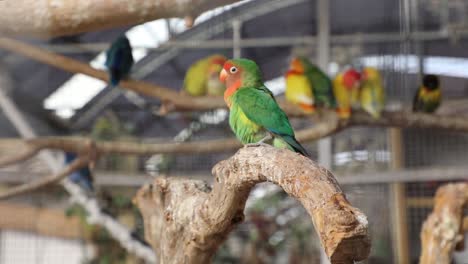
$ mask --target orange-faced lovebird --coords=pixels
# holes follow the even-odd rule
[[[302,72],[309,81],[310,86],[312,87],[314,104],[316,107],[320,107],[335,108],[336,104],[332,86],[332,82],[328,76],[317,66],[311,63],[307,58],[303,57],[295,57],[291,62],[291,66],[292,70],[296,72]]]
[[[229,123],[231,128],[239,140],[244,144],[261,143],[272,138],[272,145],[279,148],[285,148],[299,153],[305,156],[309,156],[307,152],[296,139],[294,132],[286,115],[278,105],[272,93],[263,83],[261,71],[258,66],[254,61],[246,59],[233,59],[226,62],[220,74],[220,80],[226,84],[226,90],[224,94],[224,99],[230,110]]]
[[[198,96],[209,95],[220,96],[224,94],[225,88],[224,84],[219,80],[219,74],[225,61],[227,60],[223,55],[215,54],[199,60],[192,64],[188,70],[185,76],[184,83],[184,91],[193,96]]]
[[[70,174],[69,179],[73,182],[80,186],[83,189],[88,192],[94,192],[93,181],[92,173],[91,172],[88,166],[86,166]],[[68,164],[72,163],[77,157],[76,154],[67,152],[65,154],[65,163]]]
[[[376,68],[370,67],[365,67],[362,72],[362,81],[360,93],[360,97],[361,107],[372,116],[375,118],[379,118],[384,108],[385,102],[385,95],[382,78],[379,72]]]
[[[312,113],[315,111],[314,98],[311,79],[307,76],[305,72],[305,68],[303,64],[299,58],[294,58],[291,62],[288,70],[285,76],[286,84],[286,89],[285,94],[286,100],[292,103],[297,105],[304,111],[308,113]]]
[[[439,84],[439,78],[435,75],[425,75],[423,78],[423,82],[417,91],[414,97],[413,104],[413,112],[421,112],[432,113],[439,107],[441,100],[441,90]]]
[[[108,69],[110,82],[111,86],[117,86],[120,81],[121,80],[127,77],[134,63],[132,52],[132,48],[128,39],[124,34],[114,41],[106,53],[106,60],[105,64]]]
[[[334,93],[337,103],[337,112],[340,118],[349,118],[351,114],[351,109],[356,108],[359,104],[359,95],[361,76],[359,72],[352,68],[350,68],[341,73],[336,76],[333,82],[333,87]]]

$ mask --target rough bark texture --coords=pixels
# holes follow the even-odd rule
[[[244,147],[229,159],[219,163],[212,169],[215,179],[212,191],[204,182],[186,179],[168,178],[157,178],[152,185],[145,186],[136,194],[135,201],[144,217],[146,237],[153,247],[162,263],[208,263],[213,255],[232,229],[245,218],[243,214],[246,201],[251,190],[257,183],[269,181],[280,186],[290,195],[298,199],[309,213],[318,233],[325,251],[333,263],[350,263],[367,258],[370,248],[370,240],[367,228],[367,218],[363,213],[349,204],[332,174],[309,159],[293,152],[264,145],[256,147]]]
[[[448,184],[443,186],[438,189],[435,198],[435,205],[433,211],[426,220],[423,225],[421,233],[422,249],[420,260],[420,264],[430,264],[434,263],[443,264],[451,264],[452,254],[458,242],[463,241],[463,208],[468,205],[468,183],[459,183],[457,184]]]
[[[136,24],[161,18],[182,17],[188,17],[192,19],[207,10],[220,6],[236,2],[240,0],[117,0],[112,1],[102,0],[69,0],[65,1],[35,0],[5,0],[0,2],[0,34],[8,34],[38,36],[47,38],[65,35],[72,35],[80,33]]]

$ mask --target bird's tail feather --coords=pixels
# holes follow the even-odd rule
[[[121,77],[120,75],[120,71],[116,69],[110,69],[110,77],[109,75],[110,80],[110,84],[115,87],[116,86],[117,86],[120,81]]]
[[[282,135],[281,137],[294,151],[299,153],[303,155],[303,156],[310,157],[310,155],[305,149],[295,138],[296,137],[286,135]]]

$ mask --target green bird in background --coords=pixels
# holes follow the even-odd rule
[[[336,102],[335,97],[333,92],[333,88],[331,79],[317,66],[310,62],[307,58],[303,57],[298,57],[292,60],[294,61],[297,60],[296,63],[300,64],[304,70],[304,75],[309,79],[313,91],[314,101],[315,106],[319,107],[336,108]]]
[[[439,84],[439,78],[435,75],[425,75],[423,78],[423,82],[417,91],[414,97],[413,104],[413,112],[421,112],[432,113],[437,110],[440,104],[441,100],[441,90]]]
[[[281,109],[278,105],[271,91],[263,84],[261,72],[258,66],[254,61],[246,59],[233,59],[225,63],[219,77],[222,82],[225,83],[227,88],[224,94],[224,99],[230,110],[229,123],[231,128],[238,138],[243,144],[260,143],[273,138],[272,144],[276,147],[281,148],[285,148],[299,153],[305,156],[310,156],[307,152],[296,139],[294,132],[285,113]]]
[[[381,76],[379,72],[376,68],[370,67],[365,67],[362,72],[362,82],[360,94],[360,99],[361,107],[373,117],[377,119],[381,116],[381,112],[383,111],[385,102],[385,97],[383,83]]]
[[[106,53],[106,60],[105,64],[108,68],[110,83],[113,86],[117,86],[121,80],[127,77],[130,73],[132,67],[134,63],[134,59],[132,53],[132,48],[128,39],[124,34],[116,39]]]
[[[188,94],[192,96],[201,96],[208,95],[219,96],[223,95],[225,88],[224,84],[219,80],[219,74],[222,69],[223,65],[227,58],[222,55],[216,54],[204,58],[199,60],[190,66],[185,76],[184,83],[184,91]]]

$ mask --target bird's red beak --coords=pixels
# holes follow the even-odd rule
[[[228,75],[227,71],[223,68],[221,72],[220,71],[219,80],[224,83],[225,83],[226,79]]]

